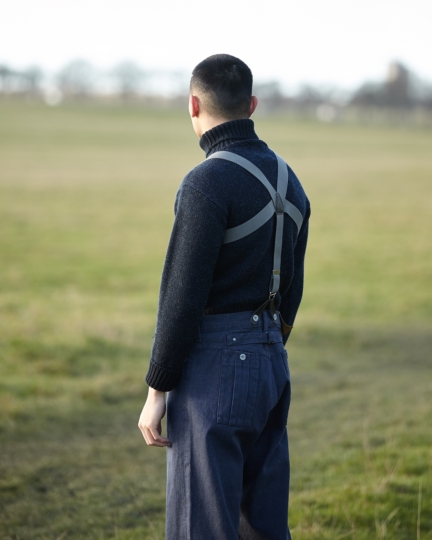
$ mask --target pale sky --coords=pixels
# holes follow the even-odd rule
[[[132,60],[146,69],[185,71],[188,75],[199,61],[212,54],[229,53],[247,62],[257,81],[279,80],[288,88],[307,82],[315,84],[333,84],[349,90],[366,80],[380,80],[385,76],[389,62],[398,58],[424,79],[432,80],[432,0],[267,0],[263,1],[219,0],[210,2],[194,0],[0,0],[0,62],[20,69],[36,64],[49,71],[56,71],[70,61],[79,58],[85,59],[103,71],[124,60]]]

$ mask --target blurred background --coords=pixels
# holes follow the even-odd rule
[[[256,133],[291,164],[311,200],[312,211],[303,300],[288,347],[293,393],[288,426],[292,467],[290,521],[293,539],[432,539],[432,331],[432,254],[430,238],[432,206],[432,72],[430,63],[432,4],[429,0],[366,1],[318,0],[203,4],[197,1],[152,3],[135,0],[15,1],[0,6],[0,540],[51,539],[163,539],[165,510],[165,449],[147,447],[136,425],[147,394],[146,375],[155,323],[161,273],[172,224],[175,194],[184,175],[204,158],[186,112],[191,69],[208,55],[223,52],[238,56],[252,68],[259,106],[254,117]]]

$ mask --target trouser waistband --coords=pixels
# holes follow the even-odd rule
[[[205,341],[209,338],[208,334],[215,333],[226,333],[227,344],[237,344],[240,338],[242,342],[257,343],[273,343],[282,341],[280,314],[276,312],[277,317],[275,321],[270,311],[265,309],[257,325],[252,325],[250,319],[255,311],[246,311],[230,313],[209,315],[203,316],[200,323],[196,342],[201,342],[205,337]],[[242,334],[241,338],[238,333]]]

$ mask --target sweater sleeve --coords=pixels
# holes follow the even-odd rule
[[[223,242],[227,218],[225,212],[209,198],[187,183],[178,190],[175,208],[175,218],[162,274],[157,315],[156,328],[146,380],[149,386],[162,391],[169,391],[176,386],[180,378],[184,362],[197,334],[200,321],[206,305],[220,248]]]
[[[306,214],[301,228],[299,233],[294,251],[294,272],[290,287],[287,292],[282,298],[279,310],[284,321],[288,326],[293,326],[296,315],[302,299],[304,280],[304,264],[308,235],[310,211],[310,206],[308,202]],[[291,331],[282,338],[285,345],[291,333]]]

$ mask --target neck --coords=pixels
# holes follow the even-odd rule
[[[196,120],[195,128],[195,132],[199,139],[203,134],[217,126],[230,121],[234,119],[219,118],[215,118],[210,116],[206,116],[200,118]]]
[[[258,140],[258,137],[254,130],[254,122],[250,119],[241,119],[228,121],[215,126],[204,133],[200,139],[199,145],[205,153],[207,158],[213,151],[222,150],[226,147],[225,146],[245,139]]]

